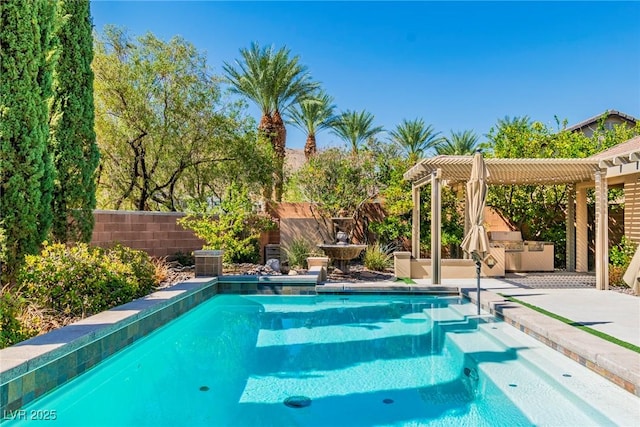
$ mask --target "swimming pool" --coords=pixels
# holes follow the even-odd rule
[[[54,416],[58,425],[171,426],[189,425],[260,426],[487,425],[629,425],[637,422],[638,398],[500,321],[473,317],[474,306],[456,297],[372,296],[266,296],[218,295],[120,352],[79,377],[15,413],[3,414],[7,427],[32,423],[32,417]]]

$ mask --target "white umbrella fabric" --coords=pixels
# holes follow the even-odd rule
[[[487,187],[486,181],[489,175],[481,153],[477,151],[473,159],[471,174],[470,179],[466,186],[466,202],[469,215],[470,227],[461,244],[462,249],[472,257],[476,264],[477,282],[477,314],[480,315],[480,276],[481,262],[489,251],[489,242],[486,231],[484,227],[484,210],[486,201]]]

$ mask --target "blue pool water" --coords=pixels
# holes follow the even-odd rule
[[[312,296],[260,296],[218,295],[117,354],[90,371],[24,408],[25,415],[54,412],[57,426],[416,426],[614,425],[618,423],[578,394],[586,388],[587,396],[605,403],[608,396],[622,405],[626,396],[617,396],[591,372],[548,349],[541,349],[538,344],[513,328],[495,320],[477,320],[469,303],[454,297]],[[31,420],[9,420],[7,426],[34,424]],[[293,407],[283,404],[293,400]]]

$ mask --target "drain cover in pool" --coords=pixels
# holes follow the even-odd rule
[[[311,404],[311,400],[309,397],[303,396],[291,396],[284,400],[284,404],[289,407],[296,408],[301,408],[309,406]]]

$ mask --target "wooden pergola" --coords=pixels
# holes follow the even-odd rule
[[[625,188],[625,208],[630,208],[630,212],[624,214],[629,220],[630,230],[627,234],[627,220],[625,219],[625,232],[632,240],[640,242],[640,231],[635,230],[633,219],[640,220],[640,136],[586,159],[530,158],[512,158],[508,159],[484,158],[489,174],[488,185],[551,185],[564,184],[569,186],[567,217],[567,269],[571,271],[588,272],[587,203],[587,189],[595,188],[596,199],[595,214],[595,269],[597,289],[608,289],[608,189],[611,184],[623,184]],[[423,186],[431,184],[432,221],[431,226],[431,256],[432,280],[435,285],[441,283],[441,184],[453,185],[468,181],[471,172],[472,156],[437,156],[421,160],[404,174],[404,178],[412,183],[413,214],[412,239],[412,256],[419,259],[420,213],[420,193]]]

